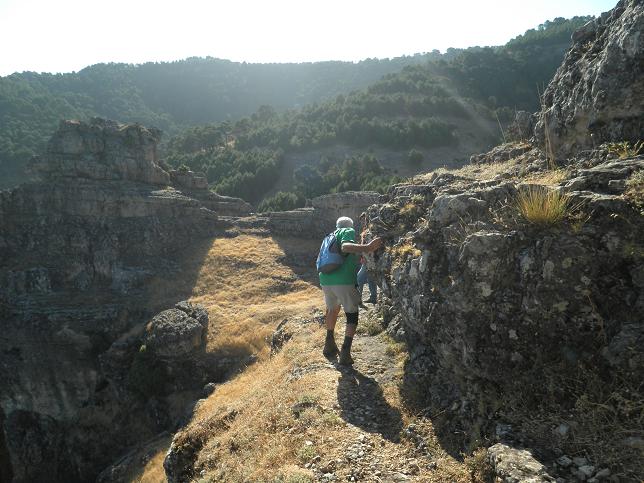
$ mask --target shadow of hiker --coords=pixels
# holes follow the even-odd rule
[[[374,379],[366,376],[353,368],[343,368],[339,381],[337,391],[338,402],[341,409],[341,416],[345,421],[371,433],[379,433],[386,439],[393,442],[398,442],[403,425],[400,411],[389,404],[384,397],[381,387]]]

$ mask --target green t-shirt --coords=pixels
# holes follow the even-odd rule
[[[339,268],[328,274],[319,273],[320,283],[321,286],[337,285],[357,285],[357,272],[359,257],[355,254],[346,255],[343,263]],[[339,228],[334,233],[341,246],[345,242],[355,243],[355,232],[353,228]]]

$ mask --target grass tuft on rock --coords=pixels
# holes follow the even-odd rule
[[[516,208],[525,221],[532,224],[540,226],[551,226],[560,222],[568,216],[572,211],[571,200],[569,196],[558,191],[548,189],[542,186],[534,185],[520,191],[516,200]]]
[[[618,155],[620,159],[625,159],[637,156],[644,151],[644,141],[641,140],[633,144],[632,144],[627,141],[607,143],[606,147],[610,153]]]

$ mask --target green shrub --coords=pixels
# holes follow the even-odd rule
[[[305,201],[302,197],[295,193],[289,192],[284,192],[280,191],[273,196],[262,201],[257,208],[258,212],[281,211],[287,211],[304,206]]]
[[[618,155],[620,159],[625,159],[639,155],[644,149],[644,141],[635,142],[632,146],[628,141],[624,141],[617,143],[619,142],[608,143],[606,146],[609,152],[613,153]]]

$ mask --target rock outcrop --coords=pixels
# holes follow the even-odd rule
[[[0,454],[1,474],[12,473],[15,481],[90,481],[128,446],[151,437],[173,424],[175,416],[163,402],[167,390],[184,391],[177,401],[215,377],[186,355],[199,353],[208,326],[205,311],[179,306],[160,322],[156,318],[147,334],[142,329],[156,311],[166,308],[187,294],[176,292],[159,301],[150,291],[149,281],[196,277],[177,264],[177,255],[189,249],[196,255],[228,227],[209,206],[223,201],[205,191],[201,196],[171,186],[172,180],[155,156],[159,132],[136,125],[124,125],[96,119],[88,123],[65,121],[48,145],[47,155],[36,164],[44,180],[0,193],[0,317],[3,323],[0,338]],[[174,374],[190,374],[184,380],[166,378],[168,382],[158,387],[155,378],[170,366]]]
[[[639,481],[644,475],[640,451],[626,433],[642,440],[641,409],[641,377],[644,372],[644,197],[644,157],[626,149],[617,152],[604,142],[635,142],[644,138],[644,4],[641,0],[621,0],[616,7],[574,33],[572,47],[545,93],[534,134],[542,149],[527,144],[501,146],[470,161],[479,165],[473,172],[485,172],[485,163],[508,161],[505,170],[495,165],[492,176],[482,182],[469,175],[436,174],[414,184],[395,186],[368,214],[371,233],[388,241],[385,253],[366,258],[383,291],[384,313],[394,336],[407,339],[410,350],[405,386],[410,398],[435,415],[434,424],[446,447],[471,447],[484,439],[506,443],[488,453],[500,481],[549,481],[550,476],[576,481]],[[520,210],[521,197],[542,213],[561,201],[562,217],[545,222]],[[547,470],[534,462],[515,472],[525,455],[516,447],[531,447],[548,466]],[[555,158],[564,169],[547,173]]]
[[[320,238],[334,230],[337,218],[341,216],[348,216],[354,220],[354,224],[359,230],[360,215],[371,205],[377,202],[381,196],[376,192],[345,192],[320,196],[311,200],[312,207],[280,212],[272,212],[268,214],[268,226],[273,234],[278,235],[298,236],[305,238]]]
[[[386,239],[388,247],[384,253],[368,259],[386,298],[391,298],[410,347],[409,384],[423,402],[442,415],[445,433],[467,435],[460,443],[466,445],[494,434],[496,424],[512,420],[512,408],[522,407],[527,411],[569,407],[580,380],[589,386],[609,383],[615,377],[634,388],[644,372],[644,278],[643,239],[644,219],[636,204],[624,196],[624,187],[644,174],[644,158],[598,161],[571,169],[568,176],[555,189],[569,196],[568,219],[552,226],[534,224],[522,217],[516,205],[519,194],[533,188],[502,176],[482,183],[449,175],[436,175],[424,184],[393,186],[385,203],[368,209],[371,232]],[[624,443],[620,450],[637,460],[635,453]],[[534,163],[544,165],[544,158]]]
[[[96,180],[130,180],[155,185],[170,185],[170,175],[158,163],[156,147],[161,135],[160,131],[133,124],[120,124],[114,121],[95,118],[88,123],[73,120],[62,121],[56,134],[49,142],[45,161],[37,159],[32,163],[32,169],[49,179],[64,178],[84,178]]]
[[[542,146],[548,146],[557,157],[569,157],[580,151],[592,149],[605,142],[639,141],[644,131],[644,3],[640,0],[620,0],[615,8],[590,22],[574,33],[572,46],[543,96],[543,109],[540,113],[535,133]]]

